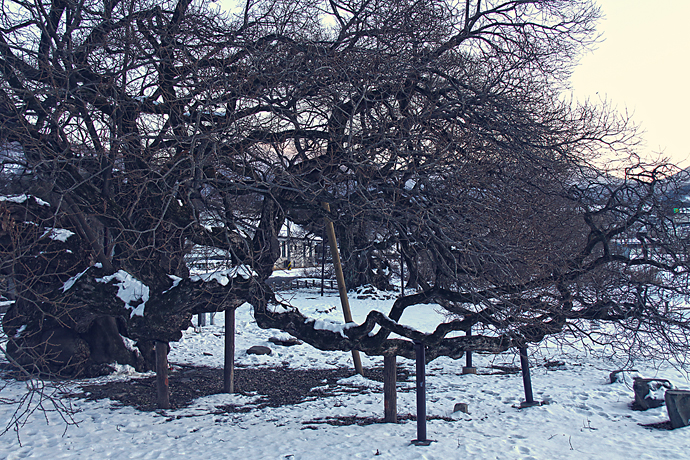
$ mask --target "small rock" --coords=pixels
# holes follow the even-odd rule
[[[252,346],[247,350],[247,354],[262,355],[269,355],[273,352],[272,351],[269,347],[263,346]]]
[[[453,412],[462,412],[468,414],[469,414],[469,410],[468,403],[456,403],[454,407]]]

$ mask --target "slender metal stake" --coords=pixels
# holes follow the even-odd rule
[[[399,241],[398,243],[398,247],[400,258],[400,265],[401,287],[401,296],[405,297],[404,296],[405,294],[404,287],[404,261],[402,251],[402,247]]]
[[[466,355],[466,366],[467,368],[471,368],[473,367],[472,360],[472,351],[467,350]],[[471,337],[472,335],[471,326],[467,331],[466,335],[467,337]]]
[[[168,359],[167,361],[168,346],[167,342],[157,341],[155,343],[156,367],[156,376],[157,398],[158,407],[161,409],[170,409],[169,391],[168,368]]]
[[[419,342],[414,343],[416,358],[416,389],[417,411],[417,439],[412,442],[419,445],[421,445],[428,443],[426,429],[426,410],[425,387],[425,347],[423,343]]]
[[[519,350],[522,372],[524,389],[525,393],[525,404],[529,405],[534,403],[531,380],[529,366],[527,351],[527,347],[520,347]]]
[[[324,226],[324,233],[322,239],[322,247],[321,280],[321,288],[320,295],[324,297],[324,288],[325,270],[326,248],[325,242],[326,238],[326,229]]]
[[[325,218],[326,228],[329,240],[334,267],[338,284],[339,293],[345,321],[349,323],[353,322],[343,273],[337,245],[336,237],[333,224],[329,218]],[[352,353],[355,369],[358,374],[363,375],[363,369],[360,356],[358,350],[353,349]],[[322,206],[328,212],[330,212],[330,205],[323,201]]]
[[[234,393],[234,366],[235,344],[235,308],[229,308],[225,310],[225,338],[224,361],[224,393]]]
[[[291,249],[291,235],[290,220],[286,221],[287,229],[287,252],[288,270],[292,270]]]

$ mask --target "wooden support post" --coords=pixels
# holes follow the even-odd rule
[[[326,229],[328,236],[335,271],[338,284],[339,293],[345,321],[347,323],[353,322],[346,289],[342,267],[339,255],[333,223],[330,219],[326,218]],[[352,354],[355,368],[357,373],[363,376],[363,369],[360,356],[358,350],[352,350]],[[323,201],[322,206],[328,212],[330,212],[330,205]]]
[[[396,355],[392,354],[384,354],[384,422],[389,423],[397,423],[397,394],[396,390],[397,376],[397,372]]]
[[[205,313],[199,313],[197,316],[198,327],[201,327],[206,326],[206,318]]]
[[[225,339],[224,362],[224,393],[234,393],[234,368],[235,346],[235,308],[229,308],[225,310]]]
[[[159,409],[170,409],[169,391],[168,370],[168,362],[167,358],[168,348],[168,342],[156,341],[155,349],[156,357],[156,371],[157,401]]]

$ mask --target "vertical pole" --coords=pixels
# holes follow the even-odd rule
[[[326,227],[335,271],[338,284],[338,288],[345,321],[349,323],[353,322],[343,273],[337,245],[336,237],[333,224],[331,220],[326,217]],[[363,369],[360,356],[358,350],[353,349],[352,353],[355,369],[358,374],[363,375]],[[330,212],[330,205],[323,201],[322,206],[328,212]]]
[[[288,269],[289,271],[292,267],[291,252],[291,236],[290,221],[288,220],[286,221],[287,229],[287,252]]]
[[[397,400],[396,387],[397,375],[396,354],[384,354],[384,423],[397,423]]]
[[[235,345],[235,308],[227,308],[225,311],[225,339],[224,362],[224,393],[234,393],[234,367]]]
[[[425,388],[425,348],[423,343],[419,342],[414,343],[416,358],[416,391],[417,413],[417,438],[414,443],[421,444],[428,443],[426,429],[426,411]]]
[[[324,230],[322,240],[322,246],[321,281],[321,288],[320,295],[323,296],[324,294],[324,288],[325,270],[326,248],[326,229],[324,226]]]
[[[198,313],[197,317],[198,327],[202,327],[206,325],[206,320],[205,322],[206,316],[205,318],[205,313]]]
[[[466,353],[466,366],[467,368],[471,368],[473,367],[472,360],[472,352],[468,350]],[[470,327],[467,331],[466,336],[471,338],[472,334],[471,329]]]
[[[156,364],[156,376],[157,398],[158,407],[161,409],[170,409],[169,391],[168,370],[167,352],[168,354],[168,342],[158,341],[155,342]]]
[[[525,393],[525,404],[530,405],[534,404],[529,365],[527,351],[527,347],[520,347],[519,350],[522,372],[524,389]]]
[[[400,258],[400,266],[401,288],[401,296],[405,296],[404,287],[404,261],[402,251],[402,247],[399,241],[398,243],[398,247]]]
[[[472,351],[469,350],[465,352],[466,356],[466,365],[462,370],[462,374],[476,374],[476,368],[473,367],[472,360]],[[467,330],[466,335],[467,337],[471,337],[472,335],[471,327]]]
[[[216,313],[215,312],[211,312],[213,313],[210,313],[210,325],[214,325],[214,318]]]

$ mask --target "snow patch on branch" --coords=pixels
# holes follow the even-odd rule
[[[165,294],[171,291],[177,287],[182,280],[182,278],[174,275],[168,274],[168,277],[173,281],[173,285],[168,289],[162,292],[162,294]]]
[[[340,333],[343,338],[347,338],[344,331],[350,328],[358,326],[353,322],[344,324],[342,323],[331,321],[327,319],[320,319],[308,318],[305,323],[315,322],[313,326],[315,330],[325,330],[330,331],[336,333]]]
[[[36,203],[42,206],[50,206],[49,203],[37,197],[31,195],[21,194],[22,195],[4,196],[0,196],[0,202],[11,202],[19,204],[23,203],[32,196]]]
[[[150,288],[124,270],[120,270],[114,274],[96,279],[96,282],[109,283],[113,280],[117,280],[118,291],[117,296],[125,303],[125,307],[132,310],[130,316],[131,319],[134,315],[144,316],[144,311],[145,305],[149,298]],[[136,306],[131,304],[138,301],[142,302]]]
[[[63,292],[63,293],[70,289],[76,282],[82,276],[92,267],[87,267],[86,269],[74,276],[70,278],[64,283],[62,288]]]
[[[25,324],[18,329],[14,336],[14,338],[20,338],[21,336],[21,335],[27,327],[27,325]]]
[[[66,242],[69,237],[75,234],[75,233],[69,230],[61,228],[47,228],[41,237],[42,238],[46,236],[55,241]]]
[[[214,281],[225,287],[233,278],[241,277],[246,280],[257,275],[251,268],[245,265],[241,265],[239,266],[230,268],[192,276],[189,279],[194,282],[199,281],[207,282]]]

